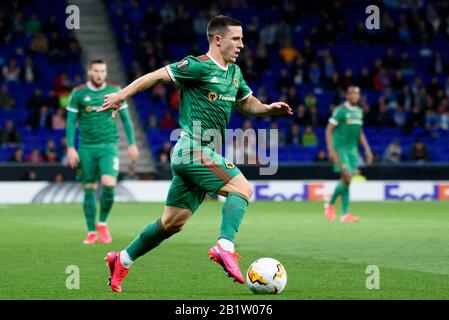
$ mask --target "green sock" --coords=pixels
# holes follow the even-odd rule
[[[96,208],[96,201],[95,197],[96,193],[96,190],[92,188],[84,188],[84,196],[83,207],[84,213],[86,220],[88,232],[92,232],[95,231]]]
[[[337,201],[338,196],[342,194],[344,190],[344,183],[343,185],[340,181],[335,188],[334,191],[334,192],[331,198],[329,203],[332,205],[335,205],[336,199]]]
[[[99,222],[101,222],[105,223],[107,219],[113,205],[114,201],[114,186],[104,186],[102,192],[100,199],[100,215]]]
[[[240,195],[235,193],[228,194],[228,196],[223,206],[222,213],[222,222],[220,232],[220,238],[224,238],[234,242],[236,233],[238,232],[241,223],[247,206],[248,206],[248,201]]]
[[[349,201],[350,203],[349,196],[350,196],[349,187],[348,185],[344,185],[344,188],[342,194],[342,210],[343,214],[345,214],[349,213]]]
[[[136,238],[130,243],[126,249],[127,252],[133,261],[139,257],[150,251],[159,245],[162,241],[166,239],[171,236],[167,232],[163,226],[160,218],[154,222],[146,226]]]

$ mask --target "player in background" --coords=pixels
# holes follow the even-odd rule
[[[209,257],[223,267],[226,273],[240,283],[245,283],[237,261],[238,256],[234,248],[235,238],[252,194],[252,187],[237,167],[212,149],[206,146],[202,134],[207,130],[219,131],[223,140],[233,107],[245,115],[264,116],[287,114],[292,114],[291,108],[285,103],[262,104],[252,93],[251,89],[247,86],[240,69],[235,63],[240,51],[244,48],[241,22],[225,16],[217,16],[210,20],[207,27],[209,46],[207,54],[197,57],[189,56],[177,63],[173,63],[139,78],[118,93],[107,95],[101,111],[113,109],[115,114],[121,103],[138,92],[149,88],[156,84],[174,82],[181,87],[179,123],[182,129],[181,135],[173,149],[171,164],[173,177],[168,193],[162,217],[145,227],[125,250],[108,253],[106,258],[110,273],[110,285],[113,292],[121,292],[121,283],[126,276],[132,263],[138,258],[155,248],[163,241],[181,230],[202,202],[207,193],[217,193],[226,197],[222,210],[222,223],[217,243],[209,249]],[[201,133],[195,123],[200,124]]]
[[[360,98],[360,88],[356,86],[351,86],[347,88],[346,97],[346,101],[335,108],[327,126],[325,135],[328,153],[329,157],[334,164],[334,171],[339,173],[340,179],[328,204],[325,205],[325,217],[330,221],[334,221],[336,216],[335,209],[335,202],[340,195],[342,202],[342,215],[340,219],[341,222],[356,222],[360,219],[349,211],[350,195],[350,187],[351,179],[357,168],[359,153],[358,149],[359,143],[363,146],[365,152],[366,162],[368,165],[372,163],[373,157],[371,150],[365,135],[362,129],[363,123],[363,111],[358,105]]]
[[[67,109],[67,125],[66,129],[67,145],[67,159],[69,164],[73,169],[79,165],[77,175],[83,186],[84,193],[83,208],[86,220],[88,233],[83,244],[93,244],[98,241],[96,230],[99,234],[99,241],[110,244],[112,238],[108,230],[106,222],[114,202],[114,189],[119,171],[118,130],[115,122],[111,117],[112,111],[104,113],[96,113],[97,109],[101,108],[105,95],[119,91],[120,87],[106,82],[107,72],[107,64],[102,60],[98,59],[90,62],[87,70],[88,82],[73,89]],[[128,140],[128,156],[133,163],[139,158],[139,152],[135,144],[134,132],[127,105],[123,103],[119,111]],[[103,188],[100,198],[100,211],[98,224],[96,226],[96,187],[99,179]],[[78,152],[75,148],[75,134],[77,121],[79,125],[79,143]]]

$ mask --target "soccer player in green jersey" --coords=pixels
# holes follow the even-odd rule
[[[351,86],[347,88],[346,97],[346,101],[341,105],[335,108],[326,129],[326,141],[329,158],[334,162],[334,171],[339,173],[340,180],[334,191],[329,203],[325,205],[325,217],[330,221],[335,221],[335,202],[340,195],[342,202],[342,211],[341,222],[358,222],[358,217],[350,213],[349,208],[349,204],[350,200],[349,193],[351,179],[358,166],[359,151],[358,150],[359,143],[363,146],[367,164],[371,164],[373,158],[371,150],[365,135],[362,129],[363,123],[363,111],[358,105],[360,98],[360,89],[356,86]]]
[[[234,105],[240,113],[247,115],[262,116],[293,114],[291,109],[286,103],[280,102],[265,105],[252,95],[251,89],[247,86],[240,69],[235,63],[240,51],[244,48],[241,22],[226,16],[217,16],[209,21],[207,29],[209,48],[207,54],[197,57],[189,56],[178,62],[142,76],[118,93],[107,95],[101,111],[113,109],[115,114],[127,98],[158,83],[174,82],[181,87],[179,123],[182,129],[181,135],[173,149],[171,164],[173,177],[166,200],[164,211],[161,218],[146,226],[125,250],[107,253],[106,259],[110,270],[110,287],[115,292],[121,292],[121,282],[126,276],[132,263],[138,258],[156,247],[164,240],[180,231],[202,202],[207,193],[216,193],[227,197],[222,209],[222,223],[217,243],[209,251],[209,258],[222,265],[225,271],[239,283],[245,283],[239,267],[234,246],[235,238],[252,194],[251,185],[236,166],[204,143],[202,135],[212,131],[220,133],[222,139]]]
[[[84,191],[83,209],[86,220],[88,233],[83,244],[93,244],[98,241],[96,228],[99,234],[101,242],[110,243],[112,239],[107,227],[106,222],[114,202],[114,188],[116,184],[119,170],[118,137],[118,130],[115,122],[111,117],[112,111],[104,113],[96,113],[97,109],[101,108],[105,95],[121,90],[118,86],[106,83],[107,71],[107,64],[102,60],[93,60],[89,65],[87,72],[88,76],[88,82],[73,89],[67,109],[67,125],[66,129],[67,145],[67,158],[69,165],[73,168],[78,167],[78,178],[82,183]],[[123,103],[119,111],[129,143],[128,150],[128,156],[133,163],[138,160],[139,152],[135,144],[133,126],[129,114],[126,103]],[[98,179],[103,187],[100,198],[100,211],[98,224],[96,226],[96,189]],[[75,148],[75,134],[77,121],[79,125],[79,141],[78,152]]]

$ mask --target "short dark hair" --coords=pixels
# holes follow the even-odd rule
[[[211,18],[207,26],[207,37],[209,42],[211,42],[214,35],[216,35],[225,36],[229,30],[228,26],[242,26],[242,23],[239,21],[230,17],[222,15],[218,15],[218,16]]]
[[[95,64],[106,64],[106,62],[102,59],[94,59],[90,61],[88,65],[89,69],[90,68]]]

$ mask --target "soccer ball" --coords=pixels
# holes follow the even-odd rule
[[[246,277],[246,283],[250,288],[253,293],[258,294],[277,294],[281,293],[284,289],[286,285],[287,281],[287,274],[285,269],[283,265],[278,261],[272,258],[265,257],[257,260],[252,263],[247,272]]]

